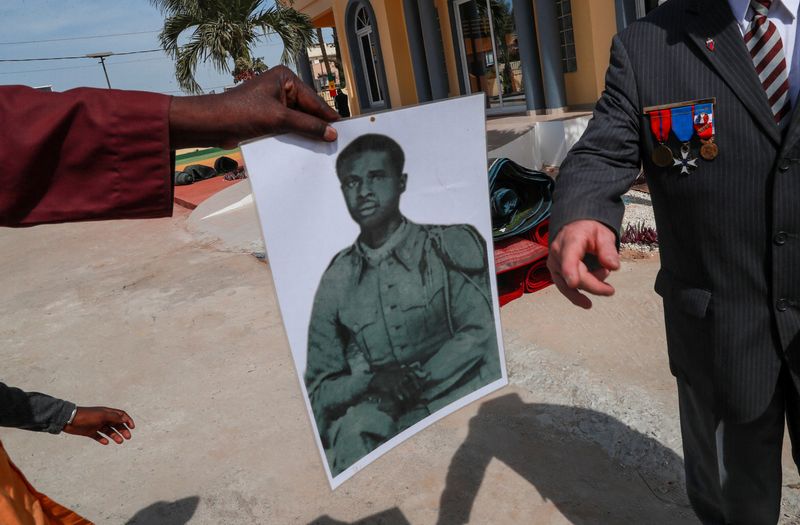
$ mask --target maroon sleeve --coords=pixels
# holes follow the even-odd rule
[[[0,87],[0,219],[0,226],[26,226],[44,223],[127,218],[148,218],[169,216],[172,212],[173,166],[169,140],[168,118],[170,97],[153,93],[84,88],[58,93],[50,93],[19,86]]]

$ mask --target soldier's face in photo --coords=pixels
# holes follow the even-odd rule
[[[339,177],[346,204],[351,217],[361,228],[368,228],[385,223],[389,219],[399,214],[399,205],[400,197],[406,186],[406,174],[402,173],[398,167],[391,165],[388,153],[380,151],[366,151],[352,158],[343,164]]]

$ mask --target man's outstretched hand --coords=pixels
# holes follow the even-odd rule
[[[72,423],[65,426],[62,431],[70,434],[89,437],[104,445],[109,445],[109,438],[119,445],[125,441],[131,439],[130,429],[135,428],[134,422],[126,412],[117,409],[102,407],[78,407]]]
[[[600,296],[612,296],[615,289],[605,281],[611,272],[620,268],[619,257],[616,248],[616,238],[613,232],[602,223],[591,220],[578,220],[564,226],[550,244],[550,251],[547,264],[553,279],[560,292],[574,304],[587,309],[592,307],[592,301],[580,291]],[[582,260],[588,254],[596,255],[601,268],[590,270]]]
[[[170,148],[175,149],[197,146],[218,146],[233,148],[241,141],[263,135],[290,132],[321,140],[332,141],[337,137],[336,130],[328,124],[339,119],[339,115],[307,85],[300,80],[292,71],[283,66],[277,66],[221,94],[173,97],[170,109]]]

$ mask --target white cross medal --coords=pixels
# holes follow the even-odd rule
[[[672,130],[675,135],[682,144],[680,155],[673,158],[673,167],[680,167],[680,174],[687,175],[697,168],[697,158],[691,155],[691,146],[690,142],[694,134],[694,105],[688,105],[686,106],[671,108]]]
[[[673,167],[681,167],[680,174],[690,174],[693,170],[697,168],[697,158],[692,158],[690,155],[690,146],[687,144],[683,144],[681,148],[681,154],[673,159]]]

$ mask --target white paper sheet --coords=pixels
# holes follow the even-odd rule
[[[340,137],[336,143],[321,143],[290,134],[260,139],[242,145],[287,335],[317,443],[332,489],[336,487],[382,454],[453,411],[507,384],[492,250],[487,171],[484,98],[482,94],[360,117],[334,124]],[[403,240],[388,257],[390,266],[359,266],[357,279],[349,268],[366,253],[381,254],[353,247],[362,230],[348,212],[336,166],[338,154],[353,141],[366,134],[381,134],[394,140],[406,155],[402,172],[408,175],[398,208],[407,221],[388,244]],[[314,321],[319,328],[313,338],[314,363],[336,360],[346,346],[349,369],[339,370],[313,388],[316,402],[309,399],[306,381],[312,308],[323,274],[332,266],[326,282],[342,282],[342,288],[332,291],[329,284]],[[411,386],[413,400],[403,405],[380,390],[387,366],[385,355],[396,355],[403,378],[412,367],[418,384]],[[478,387],[440,408],[452,395],[433,399],[438,385],[444,387],[448,381],[435,376],[469,353],[480,354],[478,364],[457,371],[459,383]],[[339,377],[351,382],[357,369],[371,378],[365,394],[343,396],[351,401],[338,403],[339,397],[320,394]],[[355,178],[351,186],[361,192],[369,216],[371,183],[358,178],[356,159],[363,158],[364,152],[352,156],[344,166]],[[459,340],[446,342],[435,366],[429,351],[420,350],[443,333]],[[380,283],[399,278],[404,283],[402,292],[372,290],[370,283]],[[486,258],[483,269],[476,269],[472,241],[481,237]],[[465,320],[461,317],[479,315],[459,305],[458,301],[476,301],[476,310],[486,309],[488,318],[475,317]],[[397,319],[390,307],[400,293],[403,327],[389,327]],[[408,364],[405,344],[411,345],[413,354],[425,353],[426,359]],[[465,335],[463,324],[486,318],[477,331]],[[370,327],[361,328],[353,318],[368,310]],[[439,335],[431,333],[430,322],[447,317]],[[432,413],[403,430],[419,411]],[[357,451],[387,439],[360,459]],[[387,184],[387,177],[397,176],[391,167],[375,184]],[[426,239],[421,251],[411,246],[413,239]],[[331,323],[336,326],[337,338],[329,338]],[[405,309],[411,302],[429,310]],[[429,303],[413,299],[430,293]],[[483,307],[476,297],[487,297],[489,304]],[[377,421],[378,434],[371,434],[370,425]],[[360,413],[376,414],[380,417],[357,418]],[[488,363],[498,363],[496,378]],[[472,335],[484,343],[470,346]],[[407,283],[423,282],[419,291]],[[400,433],[384,435],[396,425]],[[313,407],[326,416],[316,419]],[[331,345],[320,343],[323,332]],[[491,339],[481,339],[487,330],[491,331]],[[358,458],[342,470],[342,463]],[[351,447],[346,434],[354,434]],[[393,329],[404,337],[392,337]],[[332,260],[345,249],[333,266]]]

